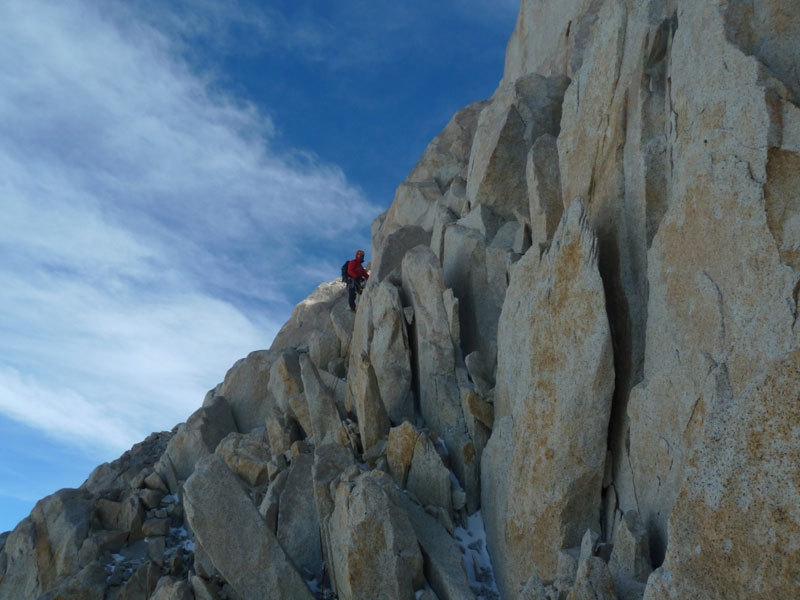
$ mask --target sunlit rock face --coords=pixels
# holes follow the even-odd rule
[[[598,530],[607,434],[614,383],[613,354],[602,283],[597,267],[596,239],[587,226],[581,202],[575,200],[558,229],[549,250],[540,261],[537,250],[531,249],[515,267],[500,320],[500,342],[495,407],[495,422],[508,420],[508,436],[492,436],[484,456],[482,498],[483,514],[489,530],[489,544],[502,590],[511,589],[534,573],[542,580],[556,579],[558,550],[579,545],[586,529]]]
[[[304,598],[334,592],[341,598],[626,598],[800,598],[800,414],[800,341],[796,330],[800,253],[800,17],[795,1],[629,0],[524,0],[507,51],[505,70],[496,93],[457,112],[398,189],[392,206],[373,223],[373,275],[353,315],[342,282],[324,283],[299,305],[269,349],[256,349],[233,366],[193,415],[171,432],[155,434],[112,463],[99,466],[79,490],[63,490],[41,502],[11,533],[0,535],[0,598],[210,598],[253,597]]]

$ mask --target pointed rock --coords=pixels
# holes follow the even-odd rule
[[[380,471],[371,471],[360,476],[352,483],[341,483],[336,492],[336,507],[330,521],[333,562],[338,595],[341,600],[358,600],[364,598],[391,598],[399,600],[413,600],[415,591],[423,586],[423,561],[413,529],[391,477]]]
[[[409,350],[409,343],[402,305],[398,289],[387,282],[371,289],[371,314],[373,326],[370,348],[371,363],[374,368],[381,401],[391,422],[397,424],[414,417],[413,398],[411,388],[412,377]]]
[[[348,318],[344,311],[349,312],[347,304],[347,288],[339,278],[333,281],[321,284],[304,300],[294,307],[290,318],[277,334],[269,350],[278,351],[295,348],[307,343],[309,336],[316,331],[329,331],[338,336],[344,349],[350,334],[346,334]]]
[[[405,508],[421,549],[424,561],[424,570],[426,578],[440,600],[469,600],[474,598],[464,566],[461,549],[447,531],[436,519],[425,512],[421,507],[405,497]]]
[[[177,493],[180,482],[184,481],[191,475],[198,460],[215,451],[217,445],[228,433],[236,431],[237,427],[230,406],[224,397],[216,396],[210,404],[195,411],[186,422],[181,425],[170,441],[164,454],[159,460],[154,469],[168,486],[171,493]]]
[[[356,322],[354,327],[347,382],[345,406],[353,409],[356,414],[363,449],[367,450],[385,436],[389,429],[390,423],[381,399],[374,368],[372,364],[369,350],[373,329],[371,314],[371,302],[367,299],[361,306],[356,316]]]
[[[308,407],[303,392],[303,386],[298,353],[293,348],[282,352],[273,364],[270,375],[269,392],[282,412],[293,419],[302,429],[306,436],[311,435],[312,429]]]
[[[335,496],[337,485],[343,475],[357,468],[354,456],[349,449],[338,445],[329,444],[317,447],[315,451],[315,458],[312,472],[314,496],[316,511],[318,515],[322,550],[324,559],[329,567],[333,564],[334,553],[331,532],[330,520],[335,508]],[[329,574],[333,580],[333,589],[338,589],[335,578],[335,572],[329,569]]]
[[[430,505],[443,508],[449,515],[452,511],[450,471],[444,465],[441,458],[427,434],[422,433],[418,436],[413,452],[413,456],[408,474],[406,488],[423,506]]]
[[[264,420],[268,415],[270,404],[268,397],[268,386],[271,367],[276,357],[274,353],[263,350],[250,353],[245,359],[237,361],[227,373],[217,394],[225,397],[229,404],[238,430],[242,432],[249,432],[255,428],[263,426]]]
[[[313,596],[303,579],[291,564],[272,531],[266,525],[234,475],[219,457],[211,455],[201,461],[184,486],[184,504],[188,522],[198,541],[203,547],[219,572],[240,597],[282,600],[286,598],[313,600]]]
[[[624,587],[623,579],[632,579],[639,582],[646,582],[652,570],[647,532],[637,512],[632,510],[625,513],[614,539],[614,546],[609,563],[609,569],[616,583],[618,579],[623,586],[617,584],[617,587]]]
[[[419,388],[418,392],[420,409],[429,429],[442,437],[450,454],[453,469],[462,486],[467,492],[470,511],[477,510],[479,490],[479,464],[472,441],[468,433],[461,405],[461,394],[457,377],[457,359],[459,355],[458,304],[450,290],[445,288],[443,273],[436,257],[429,248],[420,246],[411,250],[404,259],[402,265],[403,292],[414,310],[414,358]]]
[[[408,339],[402,306],[397,288],[387,281],[368,287],[358,313],[352,341],[346,404],[355,405],[364,450],[368,449],[387,434],[391,423],[399,423],[414,416],[413,398],[411,390],[412,378]]]
[[[510,593],[533,572],[546,582],[555,579],[558,549],[577,545],[585,529],[598,527],[608,424],[614,383],[611,337],[605,307],[604,289],[597,269],[594,236],[586,226],[580,202],[575,201],[560,225],[549,253],[540,262],[537,250],[532,248],[515,268],[500,320],[497,385],[495,391],[495,419],[510,417],[503,433],[493,432],[484,456],[483,472],[487,474],[483,487],[488,539],[502,591]]]
[[[529,213],[532,235],[532,243],[534,247],[542,248],[547,246],[554,235],[563,213],[563,208],[558,160],[558,150],[555,137],[548,134],[542,136],[535,142],[528,155],[526,170],[529,198]]]
[[[395,269],[399,268],[403,257],[407,251],[418,245],[428,245],[431,241],[431,232],[417,225],[408,225],[400,227],[388,234],[380,247],[373,250],[372,270],[370,274],[371,279],[378,282],[382,281],[390,275]]]
[[[417,441],[421,433],[414,425],[407,421],[400,425],[391,429],[389,433],[387,445],[387,459],[391,474],[398,485],[403,490],[406,486],[409,470],[411,466]]]
[[[322,573],[322,556],[320,544],[320,531],[314,496],[314,488],[312,482],[312,469],[314,462],[314,454],[302,454],[293,459],[279,503],[277,538],[280,544],[293,564],[308,575],[316,577]]]
[[[191,585],[185,581],[179,580],[169,576],[165,576],[160,578],[157,585],[149,600],[194,600],[194,596]]]
[[[85,490],[63,489],[39,501],[29,516],[18,524],[6,539],[2,554],[7,558],[5,572],[0,581],[0,599],[37,598],[55,587],[59,579],[71,576],[78,572],[80,567],[78,560],[79,551],[89,532],[90,520],[93,509],[91,496]]]
[[[561,117],[561,105],[569,79],[562,77],[549,78],[534,74],[522,77],[513,83],[501,86],[481,114],[471,153],[467,183],[467,197],[472,208],[482,203],[489,207],[505,220],[515,220],[517,214],[528,215],[528,193],[525,175],[528,150],[536,139],[544,134],[558,135]]]
[[[259,513],[267,524],[270,530],[277,534],[278,516],[280,501],[280,497],[285,487],[289,472],[287,468],[278,473],[270,483],[259,507]]]
[[[322,380],[319,372],[308,355],[300,355],[301,375],[305,392],[304,395],[309,408],[309,413],[311,424],[311,433],[314,437],[314,442],[318,446],[334,443],[345,445],[347,441],[347,434],[342,423],[342,418],[332,395]]]

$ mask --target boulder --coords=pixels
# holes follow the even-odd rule
[[[411,385],[412,379],[409,344],[403,309],[398,289],[387,281],[370,289],[372,329],[369,351],[382,404],[391,423],[400,424],[404,419],[414,419],[414,409]]]
[[[348,375],[346,405],[352,404],[356,409],[362,441],[365,450],[387,434],[390,425],[414,418],[413,396],[411,388],[412,376],[409,352],[409,343],[400,295],[397,288],[387,280],[378,284],[369,286],[363,298],[354,329]]]
[[[184,489],[184,504],[187,520],[197,540],[201,544],[218,571],[231,586],[239,597],[276,599],[292,598],[312,600],[313,596],[303,579],[290,562],[274,534],[267,526],[234,475],[219,457],[211,455],[201,460],[192,476],[187,480]]]
[[[593,550],[599,535],[587,530],[582,542],[579,562],[574,584],[566,600],[618,600],[613,580],[606,563],[602,558],[595,556]]]
[[[285,487],[289,472],[286,468],[280,471],[270,483],[259,507],[259,513],[267,524],[270,530],[277,534],[278,518],[280,499],[282,493]]]
[[[464,566],[461,549],[445,528],[433,517],[412,501],[406,498],[404,506],[420,547],[424,562],[424,572],[426,579],[440,600],[468,600],[474,598]]]
[[[236,362],[227,372],[217,395],[225,396],[230,407],[239,432],[249,432],[255,428],[263,426],[264,420],[268,415],[271,404],[268,394],[268,389],[271,367],[276,357],[275,353],[263,350],[250,352],[247,357]]]
[[[238,430],[230,406],[224,397],[217,396],[207,405],[197,410],[179,428],[168,444],[166,450],[153,469],[168,486],[171,493],[177,493],[180,482],[184,481],[191,475],[198,460],[206,455],[214,452],[218,443],[229,433]]]
[[[421,433],[417,438],[407,478],[406,488],[423,506],[430,505],[443,508],[448,513],[452,512],[450,471],[445,466],[433,443],[425,433]]]
[[[320,369],[326,369],[331,361],[341,358],[342,354],[342,345],[340,339],[333,331],[327,329],[325,330],[317,330],[310,333],[307,339],[308,355],[316,367]]]
[[[372,256],[377,259],[376,266],[381,266],[381,276],[386,276],[392,271],[385,268],[397,258],[402,259],[398,252],[390,251],[389,261],[384,268],[382,254],[389,236],[398,230],[405,227],[416,227],[428,233],[432,231],[438,208],[442,199],[442,192],[436,181],[435,180],[405,181],[397,187],[393,202],[383,217],[378,219],[373,223],[372,248]],[[402,241],[402,235],[394,243],[400,242],[400,254],[404,245]]]
[[[546,247],[552,239],[562,216],[563,208],[558,158],[558,149],[556,139],[553,135],[545,134],[535,141],[528,154],[526,166],[526,176],[528,191],[530,225],[531,229],[532,245],[541,249]]]
[[[476,228],[464,226],[465,218],[452,225],[446,229],[442,259],[442,269],[445,285],[452,289],[459,302],[459,316],[461,336],[461,350],[465,356],[478,350],[486,362],[488,372],[493,376],[496,358],[497,340],[497,326],[506,286],[504,281],[500,290],[496,290],[489,284],[487,268],[487,235]],[[470,214],[476,214],[484,211],[477,209]]]
[[[137,494],[129,492],[118,501],[100,498],[95,502],[93,518],[94,523],[98,528],[107,530],[128,532],[132,540],[141,539],[144,535],[142,528],[145,517],[145,510],[139,499]]]
[[[412,462],[417,441],[421,434],[419,430],[409,422],[405,421],[400,425],[392,428],[389,433],[387,444],[387,460],[390,472],[395,481],[400,488],[405,488],[406,486],[408,475]]]
[[[342,299],[333,305],[328,315],[331,329],[338,338],[340,342],[341,351],[343,356],[347,356],[350,347],[350,343],[355,319],[355,315],[350,310],[347,298],[347,289],[345,283],[340,283],[344,291]]]
[[[308,433],[313,434],[315,444],[319,446],[331,443],[337,443],[344,446],[347,442],[347,434],[342,423],[344,415],[340,413],[333,396],[324,382],[312,360],[308,355],[302,354],[300,358],[301,376],[304,389],[304,395],[309,408],[309,414],[312,430]]]
[[[558,136],[564,92],[569,80],[563,76],[550,78],[531,73],[501,86],[481,113],[471,152],[467,182],[467,197],[470,206],[486,205],[505,220],[519,219],[518,215],[528,215],[528,193],[526,177],[526,164],[528,152],[534,141],[544,134]]]
[[[467,492],[470,512],[476,510],[479,504],[479,464],[472,441],[469,437],[462,409],[457,369],[467,370],[460,362],[459,345],[458,304],[450,290],[445,288],[443,273],[436,257],[429,248],[420,246],[407,253],[402,263],[403,299],[414,308],[412,355],[417,376],[420,411],[431,431],[443,438],[449,453],[453,469],[462,486]]]
[[[257,487],[266,483],[268,476],[268,465],[271,458],[271,454],[266,431],[244,434],[233,432],[227,435],[217,446],[215,453],[223,459],[230,470],[237,475],[250,486]]]
[[[431,243],[431,232],[418,225],[408,225],[399,227],[387,235],[382,245],[378,248],[373,248],[372,270],[369,277],[376,282],[384,281],[395,269],[399,268],[403,257],[407,251],[418,245],[427,245]]]
[[[461,392],[462,409],[468,432],[476,452],[476,460],[480,461],[481,456],[490,437],[494,421],[494,409],[492,404],[484,400],[475,390],[462,387]]]
[[[546,586],[537,575],[533,574],[521,587],[516,600],[557,600],[559,596],[557,592],[550,586]]]
[[[332,569],[335,574],[338,596],[342,600],[357,600],[363,598],[390,598],[398,600],[411,600],[415,598],[415,591],[423,587],[423,561],[413,529],[391,478],[381,471],[371,471],[360,476],[351,483],[341,483],[336,490],[335,508],[330,520],[330,529],[332,552]]]
[[[316,508],[312,472],[315,459],[313,454],[301,454],[293,459],[288,474],[280,499],[277,523],[277,539],[288,557],[296,567],[307,575],[317,577],[322,574],[322,556],[320,542],[320,528]]]
[[[92,498],[85,490],[63,489],[37,502],[29,517],[20,522],[7,537],[2,553],[6,560],[5,572],[0,582],[0,598],[9,600],[21,598],[36,598],[56,587],[61,579],[74,575],[80,570],[79,551],[89,533],[93,509]]]
[[[353,454],[349,449],[338,445],[331,444],[323,446],[318,446],[315,451],[315,458],[312,473],[314,498],[316,510],[318,517],[323,557],[327,565],[332,565],[334,553],[331,536],[330,520],[335,508],[335,498],[336,488],[342,475],[357,468]],[[334,571],[328,571],[333,581],[333,588],[337,588]]]
[[[294,307],[290,318],[277,334],[269,350],[280,351],[296,348],[307,343],[309,336],[316,331],[330,331],[342,341],[342,347],[346,347],[346,340],[344,334],[348,327],[348,321],[352,327],[352,320],[348,320],[347,316],[344,311],[350,312],[347,305],[347,289],[340,278],[333,281],[321,284],[304,300]]]
[[[312,430],[309,411],[303,392],[303,386],[298,353],[292,349],[281,352],[274,362],[270,373],[269,390],[279,409],[288,417],[295,421],[302,429],[305,436],[311,435]]]
[[[269,446],[273,456],[278,456],[289,450],[294,442],[302,439],[303,433],[299,425],[293,418],[289,418],[275,406],[265,420],[265,428]]]
[[[94,561],[72,576],[60,581],[58,586],[46,594],[39,596],[37,600],[105,600],[107,574],[104,565],[98,561]]]
[[[458,220],[457,214],[449,208],[441,204],[437,210],[430,242],[430,246],[435,255],[442,261],[444,253],[444,243],[446,230],[454,223]]]
[[[86,566],[91,562],[107,553],[111,553],[119,551],[129,540],[130,531],[110,531],[102,530],[91,532],[81,545],[78,555],[78,563],[82,566]]]
[[[190,582],[195,600],[220,600],[219,590],[215,585],[203,578],[196,575],[190,575]]]
[[[511,594],[534,573],[546,582],[556,577],[558,550],[577,545],[587,528],[598,528],[607,435],[614,381],[614,372],[610,331],[606,314],[603,285],[597,270],[595,238],[587,226],[581,204],[576,200],[562,221],[549,251],[540,261],[537,250],[532,247],[515,268],[500,318],[497,385],[495,392],[495,424],[499,418],[505,421],[499,432],[496,426],[485,452],[483,489],[488,541],[502,593]]]
[[[623,517],[614,539],[614,546],[609,563],[609,569],[615,581],[615,587],[620,588],[625,587],[627,579],[645,583],[653,569],[650,560],[650,551],[646,529],[636,511],[628,511]]]
[[[149,600],[152,594],[159,582],[161,577],[161,571],[156,565],[148,561],[137,569],[131,576],[122,586],[119,593],[118,600]]]
[[[186,581],[176,579],[170,576],[164,576],[159,579],[158,583],[149,600],[194,600],[194,596],[191,585]]]
[[[443,204],[460,215],[465,206],[464,182],[467,176],[468,163],[479,116],[486,103],[477,102],[458,111],[439,135],[431,141],[420,160],[409,175],[406,181],[398,187],[391,208],[373,223],[373,256],[379,256],[388,236],[403,226],[416,225],[430,233],[439,208]],[[381,270],[381,279],[390,271]]]
[[[443,193],[450,188],[454,179],[466,177],[470,153],[480,114],[487,102],[482,101],[471,104],[455,113],[444,129],[429,143],[420,159],[406,178],[410,181],[434,181]]]
[[[385,436],[389,429],[390,423],[381,399],[376,377],[369,350],[373,331],[371,304],[368,295],[358,310],[353,331],[347,381],[345,406],[356,413],[362,448],[367,450]]]

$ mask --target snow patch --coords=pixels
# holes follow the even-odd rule
[[[456,527],[454,531],[454,537],[459,544],[464,557],[464,564],[472,590],[476,595],[476,600],[500,600],[500,595],[496,583],[490,557],[487,549],[485,528],[481,512],[479,511],[467,518],[466,527]]]

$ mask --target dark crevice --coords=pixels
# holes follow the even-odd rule
[[[650,247],[668,207],[668,192],[667,183],[671,170],[668,149],[668,128],[669,122],[667,89],[669,76],[669,56],[675,18],[664,20],[654,34],[642,71],[641,91],[643,99],[642,106],[642,120],[641,145],[645,168],[644,179],[645,184],[646,228],[647,247]]]

